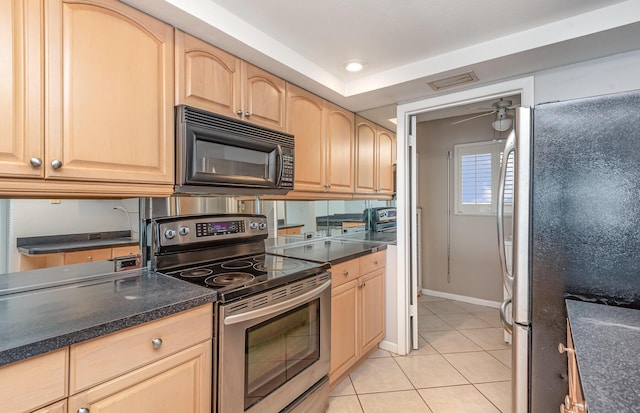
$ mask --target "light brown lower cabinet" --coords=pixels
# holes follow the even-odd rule
[[[212,331],[213,317],[212,304],[207,304],[199,307],[57,350],[52,352],[0,367],[0,412],[68,413],[110,413],[114,412],[171,413],[180,412],[211,413],[212,343]]]
[[[36,412],[33,413],[67,413],[67,401],[63,400],[36,411]]]
[[[69,413],[88,411],[96,413],[127,412],[169,413],[180,412],[207,413],[211,411],[210,401],[211,381],[211,358],[212,344],[209,340],[161,360],[69,397]]]
[[[133,245],[121,247],[105,248],[60,253],[31,255],[20,254],[20,271],[26,271],[36,269],[45,268],[82,263],[100,261],[118,257],[140,254],[140,250],[138,245]]]
[[[385,335],[384,307],[384,277],[386,261],[385,251],[381,251],[332,266],[332,305],[331,328],[331,356],[330,383],[334,383],[351,370],[354,365],[371,351],[376,348]]]
[[[560,407],[560,411],[563,413],[587,413],[587,406],[583,395],[581,382],[580,380],[574,343],[573,342],[569,320],[567,320],[567,346],[560,344],[558,348],[561,353],[567,353],[568,369],[568,394],[565,398],[564,402]]]
[[[68,376],[69,354],[68,347],[7,365],[0,367],[0,411],[7,412],[57,412],[57,404],[68,396]],[[48,406],[41,410],[44,406]]]

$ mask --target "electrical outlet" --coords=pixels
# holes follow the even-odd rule
[[[313,232],[308,232],[304,233],[304,238],[308,240],[308,239],[312,239],[313,237]]]

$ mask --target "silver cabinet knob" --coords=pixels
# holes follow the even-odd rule
[[[344,270],[343,273],[344,276],[348,276],[349,274],[350,273],[346,270]]]
[[[42,164],[43,163],[41,158],[35,157],[34,157],[30,159],[30,164],[35,167],[40,167]]]
[[[92,261],[93,259],[93,258],[91,255],[87,257],[88,261]]]
[[[375,260],[374,263],[374,265],[378,265],[379,264],[378,260]]]
[[[252,115],[251,114],[250,112],[245,112],[244,116],[248,118]]]
[[[236,113],[238,116],[242,116],[243,112],[242,109],[238,109]]]
[[[163,342],[161,338],[154,338],[152,341],[153,348],[156,349],[160,348]]]
[[[90,413],[90,410],[88,408],[82,407],[77,410],[77,413]]]
[[[51,166],[55,169],[58,169],[62,167],[63,164],[62,161],[58,160],[54,160],[51,162]]]

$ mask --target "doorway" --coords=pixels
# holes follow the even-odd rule
[[[398,162],[397,173],[398,246],[397,273],[405,276],[398,279],[398,352],[403,355],[408,354],[412,348],[417,347],[417,333],[418,305],[417,298],[418,276],[418,246],[417,237],[418,231],[416,219],[418,202],[416,157],[416,142],[417,120],[419,116],[427,113],[498,99],[503,96],[520,95],[521,105],[531,107],[534,102],[534,81],[532,76],[504,82],[399,105],[397,109]]]

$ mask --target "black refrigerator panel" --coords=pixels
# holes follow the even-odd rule
[[[558,353],[557,344],[566,342],[566,314],[564,300],[568,296],[615,305],[640,308],[640,93],[632,92],[535,106],[533,125],[534,134],[533,147],[531,243],[532,304],[531,413],[557,411],[567,393],[566,372],[566,356]]]

